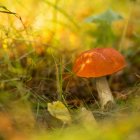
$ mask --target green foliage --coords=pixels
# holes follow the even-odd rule
[[[95,23],[97,24],[97,28],[93,35],[96,37],[96,43],[95,47],[97,45],[101,45],[99,44],[104,45],[111,44],[116,40],[116,36],[115,36],[113,31],[112,28],[112,22],[123,19],[121,15],[117,13],[110,9],[108,10],[103,13],[98,15],[94,15],[87,18],[85,20],[86,23]]]
[[[105,23],[110,24],[115,21],[123,19],[123,17],[119,14],[118,13],[113,11],[114,10],[109,9],[108,10],[103,13],[102,13],[98,15],[93,15],[85,19],[85,22],[89,23],[93,22],[94,23]]]
[[[111,43],[112,44],[116,39],[116,38],[113,32],[110,24],[104,23],[100,23],[102,24],[97,25],[97,29],[94,34],[96,37],[96,44],[98,45],[102,44],[100,45],[106,45]]]

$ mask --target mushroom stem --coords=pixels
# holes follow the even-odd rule
[[[104,109],[109,109],[113,107],[115,103],[114,99],[108,84],[106,77],[98,77],[100,78],[96,78],[96,85],[100,101],[101,105],[101,108]]]

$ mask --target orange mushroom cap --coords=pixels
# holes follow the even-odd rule
[[[126,63],[124,57],[116,50],[112,48],[94,48],[94,49],[86,51],[80,54],[77,58],[74,64],[73,68],[73,72],[76,73],[77,76],[84,77],[99,77],[109,75],[118,71],[122,69],[126,66]]]

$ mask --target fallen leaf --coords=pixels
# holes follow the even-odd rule
[[[59,101],[54,101],[56,102],[48,103],[48,110],[51,115],[56,118],[60,120],[65,124],[70,124],[71,122],[71,117],[69,112],[65,105],[61,102]]]

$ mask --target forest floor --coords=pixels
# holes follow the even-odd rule
[[[99,1],[92,2],[88,0],[88,2],[83,2],[79,0],[76,10],[74,1],[70,0],[68,5],[63,0],[51,2],[50,0],[37,1],[37,5],[31,0],[25,3],[14,0],[12,7],[10,2],[2,0],[2,5],[0,5],[0,35],[0,140],[44,140],[49,139],[54,140],[64,139],[73,140],[77,139],[84,140],[92,139],[115,140],[137,140],[140,136],[140,73],[140,35],[139,37],[140,29],[139,23],[140,13],[139,2],[131,1],[119,2],[115,6],[116,0],[110,0],[110,2],[105,4]],[[95,78],[82,78],[75,75],[72,70],[76,57],[83,51],[95,48],[106,48],[111,47],[119,51],[125,57],[126,65],[124,69],[107,77],[108,82],[115,100],[115,107],[108,110],[102,110],[95,82]],[[49,11],[46,13],[46,8]],[[93,14],[95,16],[89,16]]]

